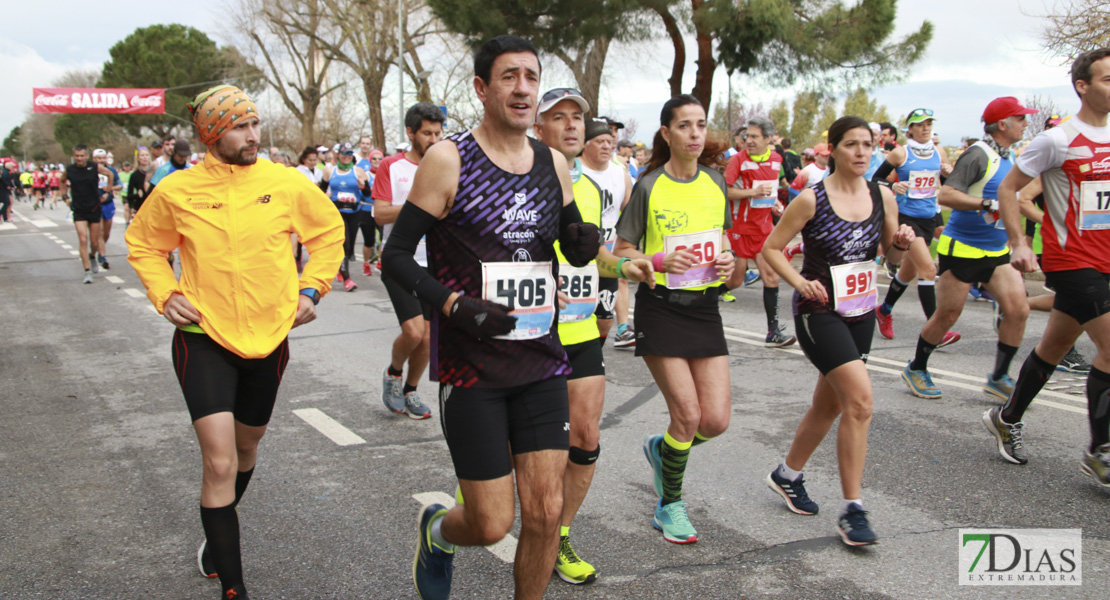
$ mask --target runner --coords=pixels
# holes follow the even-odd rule
[[[940,399],[943,391],[935,386],[927,369],[929,357],[961,315],[971,284],[982,283],[996,300],[1004,316],[997,330],[999,335],[994,370],[988,374],[982,391],[1004,400],[1012,393],[1014,383],[1008,373],[1010,364],[1021,343],[1029,311],[1022,274],[1009,266],[1010,256],[1006,243],[1006,235],[998,213],[998,186],[1013,166],[1012,145],[1022,140],[1027,123],[1026,116],[1038,111],[1023,107],[1014,97],[1002,97],[989,102],[982,115],[986,137],[961,154],[938,195],[939,204],[952,209],[948,224],[938,242],[939,274],[937,310],[923,327],[918,339],[916,354],[902,373],[902,378],[915,396],[928,399]]]
[[[699,540],[682,499],[684,473],[692,446],[712,439],[727,430],[731,411],[728,351],[718,305],[719,284],[733,273],[736,256],[727,246],[726,230],[732,226],[725,181],[718,171],[705,164],[716,160],[724,148],[706,139],[706,112],[692,95],[680,95],[666,101],[661,112],[661,126],[654,136],[652,157],[617,225],[617,256],[652,260],[656,272],[654,285],[638,285],[636,307],[637,343],[635,353],[643,358],[666,401],[671,420],[665,434],[646,437],[643,448],[654,474],[654,489],[659,498],[654,510],[653,527],[662,531],[666,540],[675,543],[693,543]]]
[[[402,331],[392,343],[391,363],[384,369],[381,400],[390,412],[407,415],[414,419],[425,419],[431,417],[431,411],[421,400],[417,392],[417,387],[429,362],[432,307],[404,290],[394,279],[383,274],[382,279]],[[418,166],[429,148],[442,139],[443,125],[446,119],[439,107],[429,103],[416,103],[405,114],[406,134],[412,146],[411,150],[380,161],[371,194],[377,218],[383,226],[383,244],[387,241],[397,217],[408,198]],[[414,254],[418,265],[427,269],[427,250],[423,239]],[[409,369],[407,379],[403,371],[407,362]]]
[[[631,168],[627,171],[612,163],[615,141],[610,131],[604,131],[594,123],[607,123],[602,119],[591,119],[585,129],[585,145],[581,155],[582,172],[600,187],[602,194],[602,210],[601,225],[604,243],[609,251],[613,250],[616,238],[615,227],[620,215],[631,195],[632,187]],[[617,323],[617,333],[614,338],[614,348],[632,350],[635,346],[635,332],[629,325],[630,294],[627,280],[602,276],[596,312],[602,347],[611,329],[615,315]],[[644,149],[642,145],[637,148],[640,171],[647,166],[647,161],[640,151]]]
[[[889,185],[888,177],[897,177],[897,182],[890,185],[899,200],[899,224],[909,224],[916,233],[915,242],[891,282],[883,303],[876,314],[880,334],[887,339],[894,339],[891,311],[912,280],[917,277],[919,299],[927,320],[936,312],[936,295],[935,288],[936,266],[929,251],[937,227],[936,218],[938,207],[936,196],[941,177],[947,177],[952,169],[944,149],[933,145],[931,138],[932,128],[935,117],[932,109],[920,108],[911,112],[906,119],[908,140],[905,146],[898,145],[888,155],[871,180],[884,185]],[[937,347],[943,347],[959,341],[959,333],[948,331]]]
[[[1087,378],[1088,416],[1092,440],[1081,459],[1082,470],[1104,486],[1110,486],[1110,359],[1104,349],[1110,346],[1110,223],[1106,220],[1104,199],[1110,192],[1106,179],[1110,179],[1110,47],[1084,53],[1075,60],[1071,69],[1072,83],[1082,105],[1076,116],[1059,126],[1043,132],[1032,141],[1002,183],[999,190],[1000,209],[1012,252],[1011,265],[1025,273],[1036,269],[1035,257],[1022,236],[1016,192],[1039,175],[1043,184],[1046,208],[1043,226],[1043,267],[1047,283],[1058,292],[1043,336],[1022,366],[1013,392],[1004,405],[986,411],[981,419],[995,438],[1000,455],[1009,462],[1022,465],[1028,461],[1023,444],[1024,413],[1081,333],[1086,332],[1098,350]]]
[[[130,189],[130,178],[133,173],[131,161],[124,161],[120,169],[117,174],[122,186],[120,195],[124,210],[125,224],[129,225],[131,218],[130,197],[129,199]]]
[[[866,121],[849,115],[838,119],[829,127],[829,140],[832,150],[828,178],[800,194],[790,205],[762,249],[766,261],[797,290],[793,298],[796,331],[800,331],[800,346],[820,373],[811,405],[800,423],[786,458],[764,481],[785,500],[790,511],[804,515],[817,515],[819,505],[807,496],[802,470],[839,416],[837,455],[844,501],[838,518],[837,531],[845,545],[856,546],[875,544],[877,537],[871,528],[862,501],[862,479],[867,450],[867,439],[873,408],[873,393],[866,366],[874,331],[876,257],[880,243],[888,256],[901,257],[915,237],[910,226],[897,224],[897,204],[892,192],[862,178],[870,163],[874,137]],[[800,232],[807,250],[801,273],[795,271],[781,251]]]
[[[101,164],[90,162],[87,147],[83,145],[76,145],[73,150],[73,163],[67,166],[60,180],[61,189],[68,206],[73,211],[73,220],[78,237],[78,250],[84,269],[84,284],[91,284],[93,280],[92,275],[100,270],[95,259],[90,260],[98,251],[103,254],[103,241],[100,231],[102,215],[98,182],[100,177],[110,177],[113,173]]]
[[[328,194],[341,214],[345,225],[344,257],[336,278],[338,282],[342,282],[346,291],[351,292],[359,287],[350,276],[349,267],[350,261],[354,259],[354,249],[361,218],[360,204],[369,190],[369,177],[364,171],[354,165],[354,146],[348,142],[342,142],[336,152],[337,158],[335,168],[325,172],[324,180],[328,182]]]
[[[128,184],[128,203],[132,220],[145,201],[150,189],[149,179],[152,174],[153,167],[151,153],[148,148],[140,146],[137,151],[137,167],[130,177]]]
[[[102,215],[101,226],[102,242],[99,253],[95,258],[90,256],[90,259],[98,260],[101,268],[105,270],[111,269],[105,255],[107,245],[110,235],[116,210],[113,193],[122,189],[122,183],[115,168],[107,164],[107,151],[100,149],[95,149],[93,155],[93,160],[110,171],[110,175],[100,175],[98,183]]]
[[[383,231],[383,226],[375,221],[375,203],[372,198],[362,197],[360,204],[360,223],[359,227],[362,234],[363,242],[362,256],[364,261],[363,268],[364,275],[373,276],[372,264],[380,258],[380,249],[383,242],[377,242],[379,232]],[[376,179],[378,168],[382,161],[384,156],[380,150],[372,149],[369,152],[369,158],[359,161],[358,165],[368,176],[371,191]]]
[[[172,173],[193,167],[188,163],[192,153],[190,145],[186,139],[174,142],[169,142],[170,152],[168,161],[157,167],[150,179],[150,183],[152,187],[158,185],[162,179]]]
[[[553,242],[558,238],[571,266],[582,267],[595,257],[601,240],[596,226],[583,222],[572,197],[569,169],[562,155],[526,135],[534,120],[541,65],[530,41],[504,34],[485,43],[475,54],[475,91],[485,110],[480,126],[434,145],[421,161],[408,202],[404,204],[383,254],[384,273],[436,309],[433,331],[433,372],[440,383],[441,420],[465,503],[450,509],[436,503],[422,510],[413,573],[417,591],[424,600],[449,597],[455,546],[488,545],[503,539],[514,522],[514,474],[521,507],[521,530],[513,567],[516,598],[541,598],[548,584],[559,545],[558,526],[563,503],[563,480],[569,445],[569,416],[566,379],[571,367],[553,329],[557,315]],[[419,242],[427,234],[429,270],[422,269],[413,258]]]
[[[60,179],[59,166],[52,164],[48,173],[46,182],[47,188],[47,198],[51,203],[50,209],[52,210],[57,207],[59,194],[59,183]]]
[[[155,164],[156,169],[161,167],[170,161],[175,152],[175,145],[176,141],[175,137],[172,133],[164,136],[160,144],[155,143],[155,149],[162,154],[156,157]]]
[[[16,168],[14,163],[5,161],[0,167],[0,217],[6,224],[10,219],[9,212],[17,178],[12,176]]]
[[[750,119],[746,125],[746,148],[731,158],[725,171],[725,180],[729,187],[728,195],[733,225],[727,236],[741,266],[746,269],[748,259],[754,259],[763,282],[763,304],[767,322],[766,347],[785,347],[793,344],[797,338],[785,334],[785,327],[780,325],[778,317],[779,277],[764,260],[761,251],[764,243],[772,228],[772,214],[781,215],[784,208],[777,195],[782,167],[782,157],[770,147],[770,139],[775,133],[774,123],[767,118],[758,116]],[[725,284],[724,301],[735,301],[729,291],[744,285],[744,269],[735,269]]]
[[[585,146],[595,162],[600,160],[603,168],[608,166],[610,158],[598,150],[603,146],[611,153],[612,137],[608,124],[602,119],[583,120],[590,106],[576,89],[557,88],[544,93],[538,108],[534,132],[537,138],[562,154],[570,167],[570,175],[575,202],[584,221],[601,227],[603,233],[596,261],[581,268],[572,267],[556,246],[559,261],[560,295],[566,306],[559,312],[558,335],[567,355],[572,371],[568,378],[570,425],[570,446],[563,485],[564,497],[560,531],[560,545],[555,564],[556,575],[569,584],[589,584],[597,579],[597,569],[579,557],[570,542],[570,527],[589,490],[600,451],[600,420],[602,416],[605,386],[605,372],[598,312],[602,311],[600,274],[615,282],[616,276],[624,274],[642,282],[651,278],[652,268],[649,260],[631,261],[615,257],[606,242],[604,221],[607,205],[616,208],[612,193],[591,176],[582,162],[576,159]],[[622,187],[628,175],[614,165],[610,171],[619,174]]]
[[[819,143],[812,149],[807,149],[812,157],[812,161],[797,172],[787,191],[791,200],[807,189],[814,189],[818,183],[824,179],[828,171],[827,167],[831,149],[828,143]]]
[[[266,430],[289,355],[288,330],[316,319],[315,303],[329,291],[331,275],[341,259],[342,222],[324,195],[295,171],[265,161],[256,162],[260,128],[255,106],[242,90],[224,84],[201,93],[189,105],[201,139],[210,148],[203,163],[159,183],[126,233],[130,263],[142,280],[156,309],[177,328],[173,338],[174,366],[199,443],[204,468],[199,507],[205,538],[197,553],[198,567],[206,577],[219,577],[224,599],[246,600],[248,596],[243,581],[237,507],[254,472],[258,444]],[[299,280],[288,247],[291,232],[305,241],[314,259]],[[180,283],[164,257],[177,247],[182,255]]]
[[[44,198],[47,182],[45,166],[40,166],[32,173],[31,182],[33,201],[33,206],[34,210],[44,207]]]

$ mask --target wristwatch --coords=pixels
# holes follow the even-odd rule
[[[981,208],[984,210],[989,210],[991,207],[992,203],[990,199],[983,198],[981,202]]]
[[[313,304],[317,306],[320,299],[320,295],[319,291],[313,288],[306,288],[301,290],[300,291],[300,295],[305,296],[312,300]]]

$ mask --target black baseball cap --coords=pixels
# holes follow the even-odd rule
[[[611,118],[602,116],[604,117],[600,117],[605,120],[610,126],[616,126],[618,130],[626,128],[624,124]]]
[[[191,148],[189,142],[183,139],[175,140],[174,149],[174,155],[179,157],[189,159],[192,154]]]
[[[150,147],[155,148],[161,148],[163,144],[161,139],[156,139],[151,142]]]
[[[599,118],[595,118],[587,120],[585,130],[585,141],[589,141],[596,137],[603,135],[612,134],[608,123],[605,119]]]

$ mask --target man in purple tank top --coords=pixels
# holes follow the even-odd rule
[[[475,90],[484,107],[484,118],[476,129],[452,136],[430,148],[419,166],[410,193],[383,252],[383,269],[391,279],[433,306],[431,374],[440,382],[441,421],[459,484],[455,508],[435,504],[424,508],[419,523],[419,543],[413,566],[414,582],[421,599],[448,598],[457,546],[490,545],[504,538],[514,521],[514,469],[521,508],[522,527],[514,563],[516,598],[541,598],[549,582],[558,549],[563,479],[569,444],[569,415],[566,376],[571,369],[556,333],[558,264],[553,246],[556,239],[571,266],[582,267],[597,255],[601,235],[596,225],[583,223],[573,198],[568,166],[563,155],[525,135],[534,122],[541,68],[534,46],[525,39],[504,35],[489,41],[475,55]],[[428,268],[419,267],[413,257],[418,241],[427,235]]]

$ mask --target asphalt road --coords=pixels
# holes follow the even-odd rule
[[[995,356],[989,304],[969,302],[958,326],[964,341],[935,353],[930,364],[945,399],[927,402],[910,396],[898,373],[912,354],[923,317],[913,290],[907,292],[895,313],[896,340],[875,339],[870,365],[876,400],[863,497],[881,544],[857,551],[843,546],[833,531],[840,502],[834,439],[827,439],[806,468],[808,488],[823,510],[812,517],[793,515],[761,480],[781,460],[810,398],[817,372],[797,350],[765,350],[761,296],[758,283],[722,309],[730,341],[733,414],[728,432],[692,452],[684,492],[700,542],[685,547],[667,543],[651,526],[653,492],[640,441],[666,428],[666,408],[641,359],[606,346],[608,384],[599,464],[594,484],[573,528],[576,549],[601,572],[595,584],[574,588],[553,577],[547,598],[863,599],[1008,598],[1107,598],[1110,524],[1106,518],[1110,495],[1079,471],[1080,453],[1088,438],[1082,378],[1059,373],[1027,415],[1028,466],[1005,464],[979,419],[992,402],[979,390]],[[217,598],[219,586],[196,573],[195,550],[202,537],[198,508],[200,455],[170,363],[171,326],[153,311],[136,276],[125,261],[122,223],[116,223],[108,254],[113,268],[82,286],[74,229],[60,210],[35,212],[18,202],[16,222],[0,231],[0,515],[0,599]],[[359,275],[357,291],[332,293],[321,302],[318,320],[290,335],[292,357],[253,481],[240,507],[246,580],[254,599],[415,598],[410,572],[420,503],[451,495],[456,484],[437,418],[419,422],[387,413],[380,404],[380,376],[398,328],[379,278]],[[959,528],[1082,528],[1083,586],[983,588],[959,585]],[[454,598],[508,598],[512,595],[511,540],[498,547],[461,549],[455,561]],[[1026,339],[1011,371],[1014,376],[1045,325],[1044,313],[1031,316]],[[421,393],[434,408],[434,387],[425,383]],[[780,311],[788,316],[789,299],[784,287]],[[1094,346],[1084,337],[1079,348],[1090,356]]]

